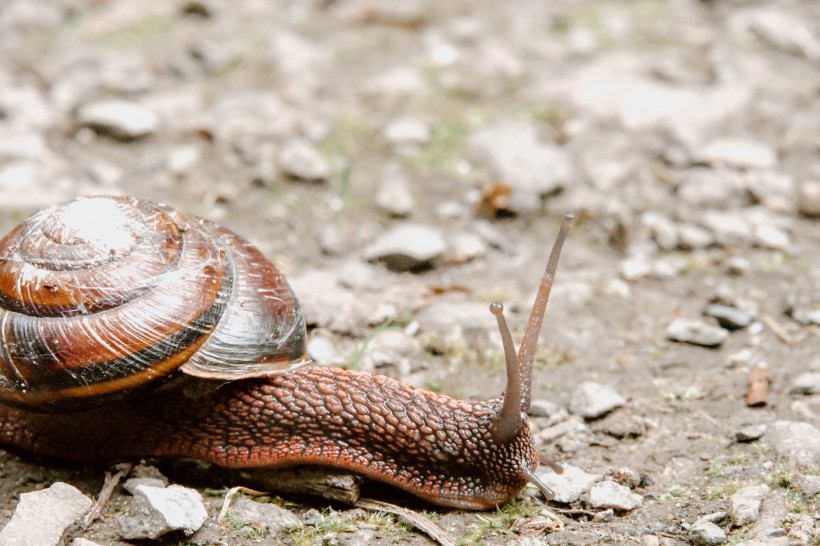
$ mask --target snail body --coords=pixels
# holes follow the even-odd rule
[[[390,378],[357,371],[311,365],[304,355],[305,328],[299,305],[282,274],[259,251],[232,232],[166,206],[126,197],[84,198],[37,213],[0,242],[0,443],[48,456],[79,460],[103,460],[148,457],[180,457],[200,459],[226,468],[263,469],[309,464],[345,469],[403,489],[434,504],[469,509],[489,509],[510,499],[530,481],[549,497],[550,492],[533,473],[539,461],[525,413],[528,407],[533,356],[559,253],[572,217],[566,217],[545,273],[521,348],[517,356],[499,304],[490,306],[499,323],[507,361],[507,389],[501,398],[473,403],[415,388]]]

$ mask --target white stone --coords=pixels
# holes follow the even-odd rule
[[[77,112],[77,121],[82,125],[89,127],[102,134],[106,134],[118,139],[129,140],[141,138],[156,132],[159,126],[159,118],[155,113],[143,106],[133,102],[122,100],[113,99],[90,103],[81,107]]]
[[[612,388],[593,382],[583,382],[573,391],[570,402],[569,407],[570,412],[588,419],[596,418],[604,415],[615,409],[624,405],[626,401],[623,397]]]
[[[777,165],[777,155],[774,149],[762,143],[744,139],[724,138],[709,143],[695,154],[697,160],[712,165],[723,165],[740,168],[770,169]]]
[[[705,546],[710,546],[723,544],[727,542],[728,538],[724,530],[712,522],[701,522],[694,525],[690,528],[690,534],[692,542],[696,545]]]
[[[601,479],[601,475],[591,474],[576,466],[569,464],[562,464],[563,472],[560,474],[550,471],[539,472],[538,476],[555,494],[553,501],[561,503],[572,503],[578,500],[582,494],[588,491],[597,481]]]
[[[682,317],[679,317],[670,322],[666,330],[666,337],[674,341],[683,342],[706,347],[715,347],[720,345],[729,337],[729,332],[723,328],[709,324],[699,319],[695,319]]]
[[[22,494],[12,517],[0,533],[0,544],[4,546],[53,546],[58,544],[65,530],[87,512],[93,504],[91,500],[73,486],[58,481],[46,489]]]
[[[633,510],[643,505],[643,498],[641,495],[634,493],[628,488],[610,480],[605,480],[593,486],[589,493],[589,505],[595,508],[611,508],[616,510],[627,511]]]
[[[284,173],[294,178],[309,181],[323,181],[331,176],[331,168],[330,164],[313,145],[302,139],[296,139],[290,141],[283,146],[277,157],[279,166]]]
[[[769,487],[765,483],[761,485],[743,488],[734,493],[730,499],[730,516],[734,526],[739,527],[756,520],[760,511],[761,504],[763,500],[769,492]]]
[[[364,252],[365,259],[372,261],[382,261],[391,269],[399,271],[405,271],[428,267],[446,251],[447,245],[442,233],[438,230],[419,224],[406,223],[398,225],[382,235],[367,247]]]
[[[515,212],[530,212],[538,209],[544,196],[561,190],[568,180],[570,172],[570,164],[564,152],[554,145],[539,140],[536,125],[524,121],[505,119],[478,130],[467,139],[465,150],[472,162],[485,168],[496,181],[506,184],[512,189],[508,205]]]
[[[155,539],[170,532],[180,530],[189,535],[199,529],[208,517],[200,494],[195,490],[176,485],[163,488],[144,485],[140,485],[136,487],[134,496],[127,510],[118,516],[116,520],[117,529],[121,537],[127,540],[136,539]]]

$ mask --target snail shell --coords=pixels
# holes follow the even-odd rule
[[[130,197],[91,197],[48,208],[30,217],[0,241],[0,402],[41,411],[94,406],[138,386],[156,383],[178,371],[200,377],[224,379],[251,377],[289,368],[304,361],[305,326],[299,304],[283,275],[257,249],[231,231],[165,206]]]

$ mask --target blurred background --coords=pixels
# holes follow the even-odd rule
[[[737,444],[734,434],[744,426],[792,422],[820,426],[818,326],[820,319],[820,3],[815,0],[427,1],[340,0],[260,1],[3,0],[0,4],[0,227],[4,232],[40,208],[81,195],[127,193],[167,203],[225,225],[249,239],[282,268],[302,301],[316,361],[382,372],[449,395],[473,399],[497,396],[504,385],[500,341],[486,304],[497,298],[507,303],[517,340],[562,213],[575,209],[582,218],[569,239],[546,320],[533,397],[544,403],[534,426],[544,453],[598,475],[626,465],[637,472],[644,507],[594,524],[590,535],[572,520],[557,543],[591,544],[608,535],[621,544],[647,534],[687,544],[693,521],[724,509],[736,489],[785,476],[768,501],[785,508],[773,526],[796,543],[811,535],[818,496],[797,484],[820,469],[820,447],[797,459],[778,435]],[[586,381],[619,393],[621,409],[594,416],[575,404],[573,391]],[[774,381],[767,406],[751,409],[743,404],[748,374],[755,366],[769,369]],[[0,487],[6,499],[30,487],[31,462],[7,455]],[[462,535],[500,543],[518,537],[511,527],[482,528],[475,516],[448,516]],[[718,519],[735,542],[755,533]],[[574,425],[558,435],[551,427],[569,420]]]

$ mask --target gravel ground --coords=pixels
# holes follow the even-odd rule
[[[226,225],[250,239],[283,268],[303,303],[316,357],[323,362],[374,369],[453,396],[475,399],[497,396],[503,384],[500,342],[486,304],[496,298],[507,303],[517,340],[560,217],[570,209],[582,216],[565,247],[534,380],[534,429],[544,454],[566,465],[583,485],[564,502],[545,506],[530,489],[494,514],[437,511],[427,515],[466,544],[819,544],[818,483],[820,468],[820,72],[820,3],[815,0],[450,1],[247,1],[130,2],[123,0],[5,0],[0,8],[0,228],[5,232],[36,209],[84,194],[127,193],[165,202]],[[210,520],[193,536],[171,535],[166,544],[428,544],[430,539],[388,519],[310,499],[280,503],[301,518],[285,532],[236,516],[227,527],[215,523],[225,484],[188,480],[176,467],[160,467],[172,479],[204,492]],[[101,485],[105,467],[80,468],[0,450],[0,525],[10,519],[20,494],[65,480],[93,497]],[[122,544],[113,521],[131,497],[119,488],[98,522],[68,533],[104,544]],[[747,406],[747,382],[763,368],[763,401]],[[416,502],[377,490],[372,494],[420,509]],[[558,530],[544,511],[564,509]]]

